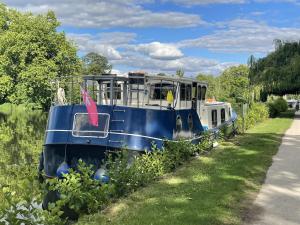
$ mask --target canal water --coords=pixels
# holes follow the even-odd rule
[[[23,106],[18,106],[7,104],[0,105],[0,186],[5,185],[9,180],[16,179],[11,175],[10,171],[12,167],[19,167],[32,169],[33,168],[37,168],[39,159],[39,155],[42,150],[42,146],[47,118],[47,114],[41,111],[28,109]]]

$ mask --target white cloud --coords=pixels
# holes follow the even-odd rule
[[[99,36],[99,42],[101,42],[103,44],[107,44],[120,47],[124,45],[126,45],[131,42],[134,42],[136,38],[137,35],[135,33],[123,32],[102,32],[97,35],[98,38]]]
[[[181,50],[173,44],[156,42],[137,44],[133,44],[137,34],[122,32],[112,32],[110,33],[101,33],[93,35],[89,34],[68,34],[68,38],[73,40],[78,46],[81,52],[85,53],[92,52],[96,52],[107,57],[114,66],[128,67],[140,70],[144,70],[150,72],[160,72],[162,71],[174,74],[177,69],[182,68],[189,74],[196,74],[200,72],[214,74],[218,74],[231,65],[235,63],[221,63],[216,60],[194,57],[185,57]],[[117,71],[118,75],[121,71]]]
[[[109,41],[104,36],[109,34],[108,33],[104,33],[104,35],[98,34],[94,36],[90,34],[67,34],[67,37],[71,40],[75,42],[81,52],[85,53],[85,54],[89,52],[95,52],[100,54],[106,57],[110,60],[112,60],[121,59],[121,55],[117,49],[116,50],[117,45],[111,45],[114,43],[120,45],[127,43],[130,40],[128,39],[121,40],[121,39],[114,40],[112,37],[110,44]],[[128,35],[128,37],[130,33],[124,33],[124,36]]]
[[[230,65],[234,65],[236,63],[221,63],[215,60],[193,57],[183,57],[178,59],[170,60],[161,60],[143,56],[143,55],[136,54],[132,52],[126,52],[122,54],[122,59],[118,60],[113,60],[111,61],[113,65],[123,65],[138,69],[138,70],[142,70],[150,72],[166,72],[171,74],[175,74],[176,70],[180,68],[184,69],[187,74],[194,75],[198,74],[200,72],[204,73],[219,74]]]
[[[127,47],[130,49],[134,49],[134,50],[142,53],[149,56],[154,59],[167,60],[177,59],[183,57],[183,53],[177,48],[174,45],[157,42],[150,42],[152,43],[140,44],[135,46]]]
[[[176,47],[187,48],[195,48],[193,47],[205,48],[209,50],[218,52],[237,53],[242,52],[251,54],[252,53],[268,53],[274,49],[273,42],[274,39],[289,40],[300,40],[300,28],[284,28],[268,26],[266,23],[261,23],[251,20],[238,19],[233,21],[218,23],[217,26],[218,27],[213,34],[205,35],[201,37],[194,39],[184,40],[178,43]]]
[[[105,28],[110,27],[168,27],[173,28],[188,27],[192,27],[205,24],[205,23],[198,15],[185,13],[168,11],[162,12],[154,12],[143,8],[140,4],[151,2],[153,1],[136,1],[132,0],[128,1],[114,0],[111,1],[107,0],[103,1],[89,0],[81,1],[83,0],[60,0],[62,1],[55,0],[51,1],[43,0],[30,0],[26,1],[16,0],[4,0],[10,7],[14,7],[23,11],[30,11],[34,13],[44,13],[50,10],[54,10],[61,22],[65,25],[77,27]]]

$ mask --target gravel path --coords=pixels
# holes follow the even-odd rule
[[[254,203],[255,213],[254,217],[257,218],[250,224],[255,225],[300,225],[300,113],[298,112],[290,128],[286,132],[282,140],[282,143],[277,154],[273,158],[273,165],[269,168],[266,179]]]

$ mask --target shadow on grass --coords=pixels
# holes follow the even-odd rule
[[[285,112],[281,112],[278,117],[281,118],[291,118],[298,117],[300,116],[296,114],[295,116],[295,114],[296,110],[292,109],[289,110]]]

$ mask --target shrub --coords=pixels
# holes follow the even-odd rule
[[[252,103],[249,108],[244,118],[241,117],[241,116],[238,117],[237,122],[237,127],[239,132],[243,132],[243,121],[244,123],[244,130],[246,130],[252,127],[256,124],[261,122],[265,120],[269,117],[269,111],[267,106],[263,103]]]
[[[40,188],[35,187],[40,185],[37,180],[35,168],[29,167],[25,165],[20,165],[16,166],[9,166],[6,171],[10,176],[16,179],[10,179],[0,184],[0,197],[2,197],[1,201],[0,210],[0,224],[3,225],[11,224],[18,225],[27,224],[25,225],[46,224],[53,225],[53,223],[44,223],[46,216],[46,212],[40,209],[39,204],[41,201],[42,196],[42,192]],[[61,224],[57,222],[62,220],[58,219],[56,224]],[[54,218],[51,220],[54,221]]]
[[[270,115],[270,117],[275,117],[279,116],[280,113],[287,111],[288,107],[287,101],[282,98],[279,98],[274,101],[269,103],[268,104]]]
[[[113,186],[105,184],[100,185],[100,181],[94,179],[94,170],[92,169],[92,165],[87,165],[81,160],[79,160],[76,171],[71,169],[70,173],[64,175],[62,180],[57,178],[48,180],[49,186],[50,191],[58,191],[60,196],[60,204],[78,214],[89,213],[94,212],[100,208],[109,201],[109,196],[113,194],[114,190]]]

